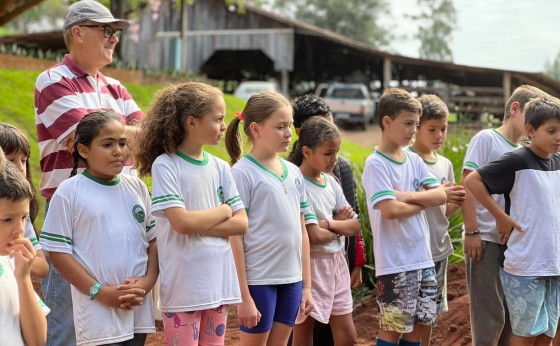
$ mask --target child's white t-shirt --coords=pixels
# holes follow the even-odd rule
[[[42,248],[35,232],[33,225],[29,216],[26,219],[26,226],[24,232],[24,237],[30,240],[35,250],[41,250]]]
[[[473,171],[499,158],[505,153],[509,152],[519,147],[519,145],[511,142],[507,139],[495,129],[485,129],[476,134],[471,140],[464,158],[463,165],[463,170]],[[481,239],[486,241],[490,241],[496,243],[501,243],[499,233],[496,228],[494,216],[483,206],[476,201],[476,218]],[[502,210],[505,206],[504,195],[493,194],[492,198],[497,202]]]
[[[155,238],[155,222],[151,216],[149,192],[145,184],[138,178],[126,175],[119,175],[112,181],[99,180],[86,171],[62,182],[51,199],[40,240],[44,249],[50,252],[58,252],[72,254],[88,273],[103,286],[123,284],[127,278],[146,276],[148,258],[147,254],[148,242]],[[72,296],[77,345],[92,345],[116,343],[131,339],[134,333],[150,333],[155,331],[152,309],[153,305],[151,291],[146,295],[142,305],[134,307],[131,311],[108,307],[84,294],[72,286]]]
[[[152,169],[153,186],[152,213],[156,218],[158,226],[157,241],[158,245],[160,276],[159,309],[165,312],[180,312],[210,309],[229,304],[241,303],[241,298],[234,260],[228,237],[220,237],[197,234],[183,235],[174,230],[163,212],[169,208],[182,208],[190,211],[211,209],[225,203],[229,204],[233,212],[244,208],[229,167],[225,161],[204,152],[203,160],[196,160],[180,153],[160,155],[154,162]]]
[[[348,204],[344,196],[342,189],[334,177],[323,173],[322,175],[325,180],[325,184],[320,184],[304,176],[304,181],[308,199],[312,209],[315,213],[318,220],[323,220],[325,219],[332,220],[337,211]],[[320,253],[335,253],[344,250],[344,237],[341,237],[328,243],[316,245],[311,245],[311,252]]]
[[[433,261],[438,262],[448,258],[453,252],[453,248],[449,234],[448,235],[449,219],[446,217],[447,203],[437,207],[424,209],[430,232],[430,244]],[[455,183],[453,168],[451,161],[435,152],[436,158],[434,162],[423,160],[427,167],[429,172],[443,185],[449,181],[451,186]],[[410,146],[409,149],[410,151],[417,154]]]
[[[14,275],[15,265],[14,259],[12,259],[7,256],[0,256],[0,344],[12,346],[25,346],[21,331],[19,297],[17,281]],[[47,315],[50,311],[36,294],[35,295],[37,300],[44,314]]]
[[[419,156],[404,149],[405,158],[402,162],[398,162],[377,151],[371,154],[366,161],[362,181],[366,195],[373,238],[373,246],[377,276],[385,275],[427,268],[434,266],[430,249],[430,236],[424,211],[406,218],[390,220],[386,219],[382,216],[377,204],[385,200],[396,200],[395,191],[408,192],[420,191],[422,187],[434,187],[439,186],[439,182],[429,173],[427,167]]]
[[[306,220],[317,223],[316,217],[310,207],[306,194],[302,175],[298,167],[280,158],[285,173],[279,177],[248,154],[232,167],[232,173],[244,204],[248,213],[249,227],[244,239],[245,261],[248,285],[275,285],[292,283],[302,281],[302,236],[301,213],[303,213]]]

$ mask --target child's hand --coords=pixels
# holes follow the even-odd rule
[[[354,267],[351,273],[351,289],[355,289],[359,288],[362,284],[362,267]]]
[[[504,215],[500,217],[496,218],[496,226],[500,234],[500,240],[502,244],[506,244],[510,236],[512,231],[515,229],[521,232],[525,231],[515,220],[508,215],[504,213]]]
[[[33,262],[36,256],[36,252],[31,243],[29,239],[21,237],[11,241],[9,246],[10,252],[10,258],[13,258],[15,263],[15,268],[14,275],[17,281],[19,282],[27,278],[30,278],[30,273]]]
[[[465,199],[466,193],[465,188],[461,185],[456,185],[458,184],[451,185],[450,182],[446,182],[443,186],[445,192],[447,197],[447,203],[453,203],[458,205],[462,205]]]
[[[465,236],[464,239],[463,250],[465,255],[471,259],[471,260],[480,261],[482,257],[482,241],[479,234],[475,235]]]
[[[94,299],[105,305],[114,308],[119,308],[125,310],[131,310],[133,306],[141,305],[143,302],[143,298],[145,294],[144,290],[140,288],[135,288],[119,289],[120,285],[107,286],[103,285],[99,293]]]
[[[244,299],[243,302],[238,304],[237,307],[238,321],[239,325],[243,325],[247,328],[253,328],[259,323],[261,318],[261,314],[258,310],[253,300],[251,298],[250,300]]]
[[[334,220],[339,220],[341,221],[350,219],[354,218],[356,214],[354,212],[351,206],[347,205],[339,209],[334,216]]]
[[[314,301],[312,296],[311,289],[310,287],[304,287],[302,292],[302,296],[300,304],[300,313],[302,316],[306,316],[313,310],[314,306]]]

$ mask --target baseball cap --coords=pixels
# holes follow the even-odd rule
[[[76,2],[69,7],[64,23],[63,28],[67,29],[75,25],[83,22],[89,20],[99,23],[105,24],[106,23],[111,23],[115,24],[120,28],[125,29],[129,27],[129,22],[123,19],[116,19],[106,7],[96,1],[90,0],[82,0],[77,2]]]

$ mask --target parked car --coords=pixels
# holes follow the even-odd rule
[[[247,100],[254,94],[259,92],[270,91],[274,91],[279,92],[280,90],[279,86],[276,82],[266,81],[242,81],[235,90],[233,95],[242,99]]]
[[[345,123],[358,124],[366,131],[368,124],[373,123],[375,119],[376,102],[373,99],[366,85],[358,83],[334,83],[329,86],[325,95],[324,100],[331,109],[335,122],[340,123]]]

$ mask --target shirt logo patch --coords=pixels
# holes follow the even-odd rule
[[[443,185],[447,182],[447,178],[446,177],[442,177],[440,184]]]
[[[298,178],[300,177],[296,177],[295,180],[296,187],[298,192],[301,194],[302,190],[302,184],[300,179]]]
[[[413,187],[414,191],[419,191],[421,190],[421,186],[420,182],[416,177],[413,182]]]
[[[138,205],[135,205],[132,209],[132,214],[134,218],[137,222],[141,223],[145,221],[145,212],[142,206]]]
[[[224,194],[223,187],[221,186],[219,186],[217,190],[217,195],[219,203],[222,204],[224,203]]]

